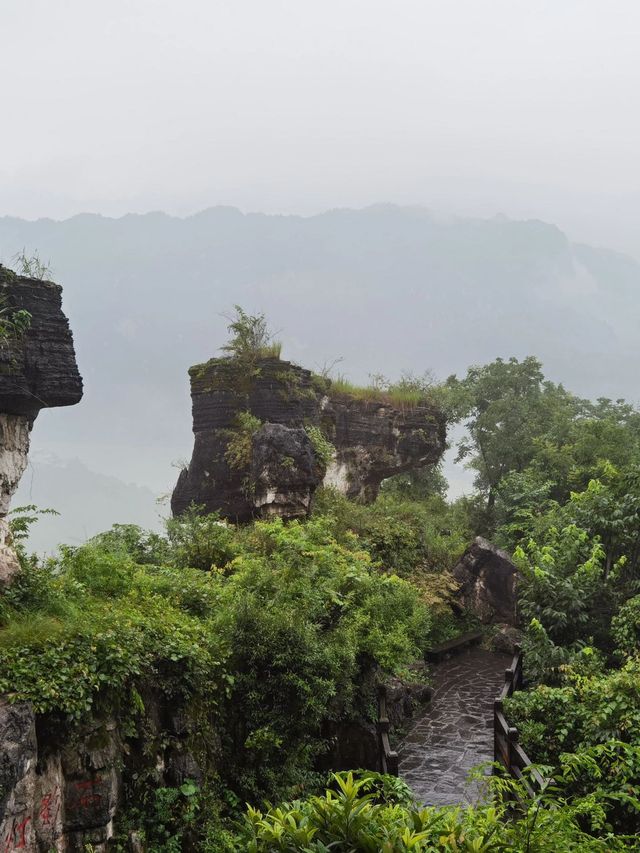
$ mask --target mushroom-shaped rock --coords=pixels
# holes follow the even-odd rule
[[[56,283],[21,277],[0,265],[0,590],[9,583],[20,567],[11,546],[9,528],[6,520],[11,498],[27,465],[30,434],[35,418],[42,408],[73,405],[82,398],[82,381],[77,367],[72,335],[61,305],[62,288]]]
[[[195,444],[189,467],[182,471],[172,497],[172,511],[177,515],[193,503],[235,521],[275,515],[290,518],[308,514],[317,485],[330,485],[352,498],[374,499],[382,480],[397,473],[421,468],[439,461],[445,447],[445,416],[426,400],[414,406],[396,407],[382,395],[368,399],[332,391],[331,383],[292,363],[271,357],[259,358],[250,363],[231,358],[215,359],[190,369]]]

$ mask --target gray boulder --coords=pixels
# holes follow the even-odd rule
[[[509,554],[481,537],[477,537],[452,571],[453,576],[460,585],[457,597],[461,606],[475,613],[484,624],[501,623],[515,627],[519,621],[517,602],[518,571]]]

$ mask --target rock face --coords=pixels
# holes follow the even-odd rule
[[[149,692],[145,697],[145,738],[122,738],[115,720],[111,718],[97,719],[73,726],[59,719],[36,715],[28,703],[11,704],[0,700],[0,852],[7,853],[20,850],[30,853],[55,850],[82,853],[89,848],[97,852],[108,850],[118,810],[122,806],[125,780],[131,785],[136,773],[145,773],[159,785],[179,786],[188,779],[199,779],[200,770],[187,745],[194,728],[186,719],[184,708],[168,707],[159,695]]]
[[[481,537],[477,537],[451,572],[460,585],[458,599],[462,606],[474,612],[483,623],[499,623],[516,627],[518,623],[517,597],[518,571],[509,554]]]
[[[8,852],[16,850],[85,850],[88,843],[100,850],[113,833],[113,821],[120,792],[120,782],[116,759],[121,759],[115,725],[97,725],[78,734],[74,740],[66,739],[64,746],[50,741],[51,734],[42,725],[39,733],[35,714],[29,704],[0,702],[0,849]]]
[[[289,518],[308,514],[314,491],[323,482],[351,497],[374,499],[382,480],[394,474],[436,463],[445,447],[445,423],[443,414],[427,402],[401,410],[384,400],[361,400],[347,394],[332,393],[331,383],[294,364],[275,358],[259,359],[248,365],[229,358],[220,358],[190,369],[193,419],[194,447],[189,468],[182,471],[172,497],[172,511],[178,515],[193,502],[234,521],[278,515]]]
[[[10,330],[0,337],[0,593],[20,568],[11,547],[9,530],[6,520],[10,501],[27,464],[30,432],[38,412],[43,408],[76,404],[82,398],[82,381],[77,367],[71,331],[61,307],[61,287],[55,283],[20,277],[0,265],[0,321],[3,325],[19,311],[29,311],[28,327],[21,333]]]

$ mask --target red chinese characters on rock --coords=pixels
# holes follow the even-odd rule
[[[60,787],[56,786],[52,791],[45,793],[41,799],[39,807],[38,815],[40,823],[43,827],[55,827],[60,812],[61,804],[61,794]]]
[[[78,797],[76,803],[77,807],[84,809],[99,805],[102,799],[102,794],[98,791],[96,791],[96,787],[102,785],[102,777],[99,776],[94,779],[83,780],[75,783],[75,787]]]
[[[31,816],[16,816],[13,820],[9,829],[3,837],[1,842],[2,846],[0,847],[1,853],[13,853],[14,850],[26,849],[28,830],[31,820]]]

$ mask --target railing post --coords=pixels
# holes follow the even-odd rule
[[[512,668],[507,668],[505,671],[505,683],[508,687],[506,694],[507,696],[511,696],[513,692],[514,688],[514,672]]]
[[[386,762],[385,758],[382,734],[382,722],[383,716],[386,716],[386,691],[384,685],[378,685],[377,719],[376,724],[377,739],[378,743],[379,763],[379,771],[386,774]]]
[[[508,754],[509,767],[508,768],[510,775],[514,775],[512,771],[513,763],[514,765],[512,754],[513,745],[518,743],[519,737],[519,733],[517,727],[509,727],[507,732]]]
[[[399,768],[399,758],[397,752],[391,750],[389,739],[390,724],[387,713],[386,700],[386,688],[383,684],[378,686],[378,718],[376,727],[377,731],[379,755],[379,760],[380,772],[398,776]]]

